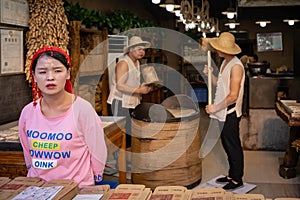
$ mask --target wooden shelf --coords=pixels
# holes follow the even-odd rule
[[[103,42],[108,40],[108,34],[107,29],[102,30],[98,30],[83,28],[81,28],[81,22],[77,21],[70,21],[69,31],[70,37],[70,56],[72,61],[71,76],[71,81],[73,85],[74,92],[88,100],[91,104],[95,106],[95,110],[99,113],[106,115],[108,114],[106,101],[108,94],[108,81],[103,79],[107,67],[108,49],[107,42]],[[96,91],[83,90],[79,90],[79,86],[80,78],[85,79],[88,77],[98,76],[102,74],[102,77],[98,84]],[[83,59],[87,59],[88,57],[87,64],[83,69],[79,70],[79,68],[82,64]],[[97,49],[96,53],[90,54],[90,52],[96,48],[101,43],[101,49]],[[85,81],[84,80],[84,84],[90,84]],[[91,86],[96,83],[91,82]],[[91,81],[95,81],[93,77]],[[100,83],[104,80],[104,84]]]
[[[88,33],[97,34],[101,35],[103,31],[99,30],[85,28],[81,28],[80,31],[81,32]]]

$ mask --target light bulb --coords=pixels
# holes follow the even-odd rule
[[[189,29],[188,24],[185,25],[185,30],[188,31]]]
[[[207,22],[206,25],[206,29],[210,29],[211,27],[209,22]]]
[[[200,25],[200,26],[203,30],[205,27],[205,22],[203,20]]]
[[[152,0],[152,3],[155,4],[159,4],[160,2],[160,0]]]
[[[182,13],[181,15],[180,13],[179,20],[181,20],[185,22],[185,18],[184,20]]]
[[[294,20],[288,20],[288,24],[291,26],[294,25]]]
[[[233,19],[234,17],[234,13],[232,12],[228,12],[227,15],[228,20],[229,19]]]
[[[236,23],[229,23],[229,27],[230,29],[234,29],[236,25],[234,24]]]
[[[196,26],[197,25],[193,22],[187,24],[189,29],[194,29]]]
[[[175,16],[179,17],[181,13],[180,14],[180,10],[175,10]]]
[[[174,10],[174,5],[173,4],[169,4],[167,5],[166,6],[166,10],[170,12]]]
[[[263,21],[261,22],[260,23],[261,28],[262,27],[266,27],[267,23]]]

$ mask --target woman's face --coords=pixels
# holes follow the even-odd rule
[[[66,80],[70,78],[70,71],[59,61],[54,58],[44,55],[43,55],[38,59],[35,71],[33,74],[34,78],[37,83],[38,87],[41,91],[43,94],[43,96],[47,95],[56,94],[64,90],[66,82]]]
[[[137,46],[133,48],[130,50],[130,51],[133,57],[137,59],[137,60],[142,59],[145,55],[145,47],[143,46]]]
[[[224,58],[226,54],[218,50],[217,49],[217,53],[219,57]]]

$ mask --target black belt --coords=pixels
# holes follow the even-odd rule
[[[233,104],[232,104],[227,107],[227,111],[235,107],[236,105],[236,103],[235,103]]]

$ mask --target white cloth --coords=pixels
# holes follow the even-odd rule
[[[125,108],[135,108],[139,103],[140,105],[140,100],[141,98],[139,94],[132,94],[123,92],[117,89],[116,85],[116,80],[115,73],[113,73],[112,76],[111,91],[108,98],[107,102],[112,105],[112,101],[115,99],[122,101],[122,107]],[[140,64],[138,60],[135,67],[135,65],[128,55],[126,55],[120,59],[119,62],[124,61],[127,63],[128,67],[128,76],[125,84],[133,88],[138,88],[140,85]],[[113,72],[115,71],[114,69]]]
[[[225,59],[222,63],[218,77],[217,86],[215,95],[214,104],[217,104],[223,101],[229,95],[230,89],[230,80],[231,70],[234,65],[238,64],[243,70],[244,71],[243,65],[239,59],[235,56],[225,67]],[[244,88],[245,74],[243,71],[243,75],[240,87],[239,94],[237,101],[235,102],[236,106],[229,110],[227,110],[227,107],[217,112],[210,115],[211,118],[214,118],[219,120],[220,121],[224,122],[226,118],[226,115],[236,111],[237,117],[240,117],[242,114],[242,110],[243,94]]]

